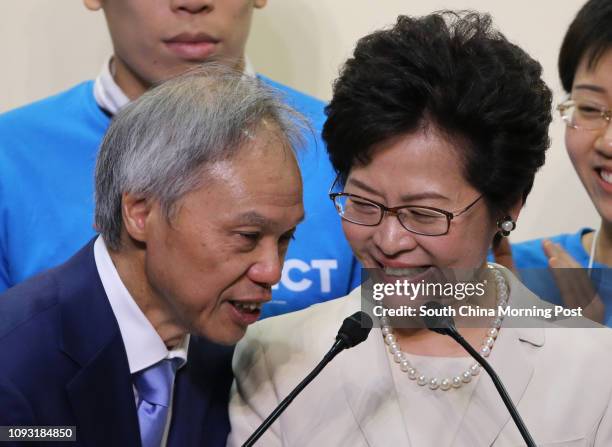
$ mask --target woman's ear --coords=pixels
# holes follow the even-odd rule
[[[519,199],[515,205],[509,210],[509,214],[512,218],[514,222],[517,222],[519,217],[520,213],[522,210],[524,204],[522,199]]]
[[[509,236],[512,231],[516,228],[516,223],[523,205],[522,200],[519,200],[516,204],[509,209],[507,213],[500,217],[497,221],[498,234],[505,237]]]

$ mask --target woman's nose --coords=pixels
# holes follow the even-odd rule
[[[373,239],[380,251],[387,256],[393,256],[403,251],[408,251],[412,250],[418,246],[418,242],[414,234],[405,229],[400,223],[396,215],[386,212],[381,222],[376,228],[376,232]]]
[[[607,126],[602,129],[599,134],[595,142],[595,148],[599,153],[607,158],[612,158],[612,120],[608,117]]]

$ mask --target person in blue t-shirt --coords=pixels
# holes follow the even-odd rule
[[[80,247],[95,235],[93,224],[93,170],[98,147],[113,115],[131,100],[137,98],[153,85],[206,61],[216,60],[232,65],[250,75],[255,75],[244,54],[254,8],[263,8],[268,0],[227,0],[220,2],[205,0],[158,0],[153,4],[148,0],[83,0],[87,9],[104,11],[113,44],[113,54],[94,81],[86,81],[62,93],[0,115],[0,292],[43,270],[64,262]],[[360,283],[360,269],[344,237],[334,208],[327,198],[328,189],[335,177],[320,136],[320,130],[324,121],[324,103],[258,75],[263,82],[278,89],[289,104],[305,115],[311,122],[314,132],[305,132],[306,146],[299,159],[303,179],[306,219],[299,227],[289,248],[280,283],[273,288],[273,299],[264,310],[265,316],[287,312],[346,294]]]
[[[512,261],[521,274],[523,281],[539,295],[555,302],[562,302],[567,305],[590,304],[590,316],[612,327],[612,262],[612,123],[612,3],[608,0],[591,0],[582,7],[568,29],[561,48],[558,63],[559,72],[563,87],[569,98],[557,107],[566,125],[565,141],[568,153],[575,169],[601,218],[600,229],[583,228],[573,234],[563,234],[552,237],[524,242],[512,245]],[[593,293],[565,292],[564,284],[574,287],[580,275],[568,279],[569,271],[552,270],[546,275],[545,267],[560,268],[573,268],[580,267],[588,269],[586,274],[595,280],[595,289],[599,295],[590,303]],[[498,252],[497,260],[508,265],[503,256]],[[555,281],[558,287],[550,287]]]

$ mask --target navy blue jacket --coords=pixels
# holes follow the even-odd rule
[[[0,296],[0,425],[59,425],[76,426],[77,442],[67,442],[68,446],[141,446],[135,401],[126,353],[117,322],[108,301],[95,265],[92,241],[65,263],[9,290]],[[168,442],[170,447],[209,446],[224,446],[229,432],[228,401],[232,378],[231,359],[233,348],[216,345],[204,339],[191,336],[186,366],[177,372],[173,402],[172,419]]]

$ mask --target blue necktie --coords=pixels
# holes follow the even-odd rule
[[[160,447],[166,424],[169,409],[174,376],[179,365],[180,359],[165,359],[144,370],[134,373],[134,384],[138,392],[138,407],[137,411],[139,422],[142,443],[142,447]]]

